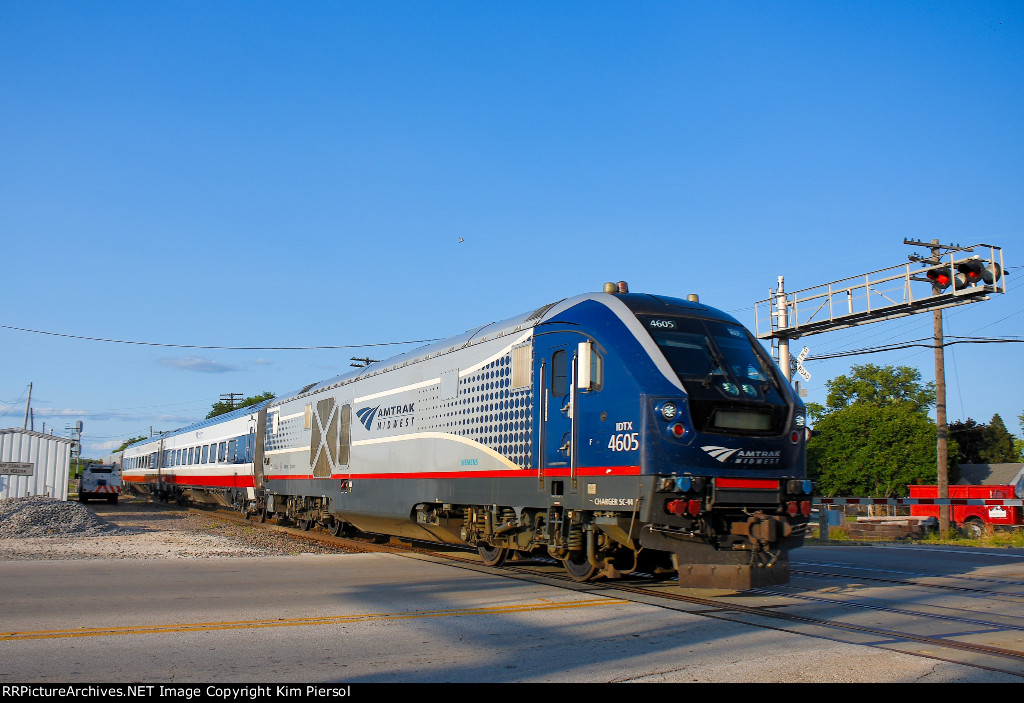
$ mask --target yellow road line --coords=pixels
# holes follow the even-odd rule
[[[358,614],[304,618],[282,618],[270,620],[255,620],[134,626],[15,632],[0,632],[0,642],[9,641],[82,637],[115,636],[263,628],[326,625],[383,620],[396,620],[435,617],[451,617],[570,609],[606,605],[626,604],[630,601],[608,598],[568,601],[554,603],[526,604],[443,610],[410,611],[406,612]]]

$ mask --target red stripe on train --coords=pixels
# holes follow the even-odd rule
[[[537,469],[499,469],[497,470],[455,471],[375,473],[358,473],[332,474],[329,479],[454,479],[477,478],[538,478]],[[616,467],[582,467],[577,470],[577,477],[640,475],[640,466],[618,466]],[[265,480],[306,480],[314,478],[311,474],[274,474],[264,476]],[[557,478],[570,476],[570,469],[560,467],[556,469],[545,469],[544,476]]]
[[[252,475],[218,476],[204,476],[164,474],[159,478],[164,483],[188,487],[246,488],[254,487]],[[157,475],[152,474],[145,476],[124,476],[123,480],[127,482],[140,483],[156,483],[158,479]]]
[[[718,488],[737,488],[760,489],[766,489],[777,490],[779,487],[779,480],[755,479],[744,479],[716,477],[714,485]]]

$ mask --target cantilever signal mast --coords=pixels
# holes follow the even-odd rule
[[[783,287],[783,277],[779,277],[779,287],[766,299],[755,303],[755,332],[759,339],[778,339],[781,347],[791,339],[989,299],[989,294],[1006,292],[1001,248],[981,243],[970,247],[953,247],[907,240],[908,244],[939,248],[937,254],[924,258],[911,256],[911,262],[787,293]],[[986,255],[955,256],[982,249]]]
[[[905,239],[904,244],[929,248],[928,257],[909,256],[910,263],[871,272],[786,294],[780,275],[777,289],[770,292],[769,298],[755,303],[755,330],[758,338],[778,340],[778,362],[788,381],[791,377],[789,345],[791,339],[931,311],[934,319],[937,409],[937,464],[940,498],[948,499],[948,452],[945,407],[944,357],[942,351],[942,308],[988,300],[991,293],[1006,293],[1002,249],[993,245],[977,244],[966,247]],[[948,535],[949,521],[948,505],[940,511],[940,530],[943,536]],[[921,264],[920,268],[913,269],[911,264]]]

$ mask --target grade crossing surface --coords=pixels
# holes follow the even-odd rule
[[[576,682],[647,681],[1021,681],[1004,667],[967,666],[951,657],[903,654],[891,628],[853,631],[827,628],[811,620],[806,608],[816,608],[816,620],[829,621],[832,605],[803,602],[789,593],[749,594],[700,594],[701,601],[673,600],[648,591],[630,593],[612,584],[554,583],[552,578],[384,553],[367,553],[221,560],[136,562],[125,560],[11,562],[4,565],[8,610],[0,643],[0,681],[238,682],[533,681]],[[781,621],[774,614],[803,608],[804,621]]]
[[[597,682],[624,681],[986,681],[1019,682],[1022,677],[1022,623],[1018,614],[1024,595],[1024,550],[870,547],[805,547],[793,554],[793,581],[786,586],[735,593],[689,590],[645,576],[576,584],[557,563],[540,560],[510,561],[501,569],[484,566],[475,554],[362,543],[380,551],[204,559],[8,560],[0,574],[7,604],[0,640],[0,682],[367,682],[508,681]],[[304,541],[317,533],[253,524]]]

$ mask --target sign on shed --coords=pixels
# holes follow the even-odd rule
[[[32,476],[33,474],[34,464],[30,463],[14,462],[0,462],[0,475]]]

